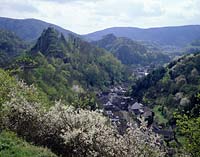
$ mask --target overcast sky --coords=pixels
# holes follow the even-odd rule
[[[188,25],[193,24],[200,24],[200,0],[0,0],[0,16],[4,17],[19,18],[34,18],[46,21],[60,26],[66,29],[68,29],[77,33],[84,34],[106,28],[111,27],[121,26],[140,27],[144,28],[166,26]]]

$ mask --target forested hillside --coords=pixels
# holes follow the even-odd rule
[[[164,68],[162,67],[156,70],[155,70],[146,77],[140,80],[136,83],[136,86],[133,86],[133,96],[135,96],[141,100],[150,100],[156,98],[157,100],[156,102],[159,104],[172,105],[172,108],[176,108],[180,105],[180,101],[176,101],[175,96],[179,97],[184,99],[189,98],[200,90],[199,86],[200,82],[199,83],[200,78],[199,74],[200,70],[199,61],[200,61],[200,57],[199,53],[195,54],[187,55],[183,57],[182,57],[175,61],[172,61],[169,65]],[[166,99],[171,99],[167,102]],[[166,95],[170,95],[167,98]],[[170,102],[170,100],[174,100],[174,101]]]
[[[117,131],[115,127],[112,126],[109,120],[98,111],[84,110],[80,108],[78,110],[72,105],[64,104],[60,101],[55,102],[53,106],[45,102],[40,90],[39,90],[32,85],[28,86],[22,81],[18,82],[15,78],[10,77],[8,73],[0,69],[0,132],[0,153],[4,156],[8,156],[12,155],[22,157],[36,156],[39,157],[52,157],[57,156],[50,152],[52,151],[59,156],[67,157],[70,156],[103,156],[107,157],[124,156],[137,156],[141,154],[154,157],[163,156],[165,152],[161,143],[161,138],[157,137],[151,130],[145,129],[146,124],[145,123],[139,127],[131,126],[124,135],[120,135]],[[51,151],[43,148],[32,146],[23,140],[25,140],[39,146],[48,147]]]
[[[132,96],[136,98],[140,101],[142,101],[153,107],[157,105],[163,106],[169,110],[165,111],[170,113],[168,114],[171,115],[171,112],[177,109],[180,111],[187,110],[191,107],[191,98],[200,91],[200,74],[199,76],[200,68],[200,53],[195,54],[187,55],[177,60],[172,62],[164,68],[162,67],[156,70],[151,73],[146,77],[138,81],[133,87]],[[168,115],[166,112],[166,116]]]
[[[124,64],[129,65],[135,65],[142,64],[140,65],[157,64],[163,64],[169,61],[169,57],[165,55],[160,52],[153,52],[148,50],[148,48],[142,45],[138,42],[136,42],[128,38],[121,37],[117,37],[112,34],[107,34],[109,35],[104,36],[101,40],[92,42],[92,44],[96,45],[109,51],[116,57]]]
[[[74,99],[70,97],[74,97],[73,91],[81,92],[85,89],[91,89],[91,90],[96,88],[101,89],[107,88],[109,85],[113,85],[120,82],[124,80],[125,70],[123,66],[113,55],[86,42],[72,35],[67,39],[55,29],[51,27],[43,31],[42,35],[41,35],[33,48],[25,54],[17,58],[10,67],[14,74],[15,74],[29,84],[34,84],[47,94],[50,100],[61,99],[59,98],[68,99]]]
[[[0,30],[0,66],[7,66],[12,59],[18,56],[24,52],[28,47],[29,46],[13,33],[5,30]]]
[[[148,75],[142,79],[137,81],[132,88],[132,97],[138,101],[143,103],[153,109],[155,116],[155,121],[163,127],[166,128],[174,128],[179,145],[183,145],[187,150],[195,156],[200,156],[200,151],[197,145],[199,145],[199,133],[200,129],[199,125],[200,109],[200,94],[200,53],[195,54],[186,55],[172,62],[166,66],[153,71]]]

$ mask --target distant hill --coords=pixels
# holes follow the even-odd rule
[[[144,29],[133,27],[117,27],[109,28],[81,36],[84,38],[91,41],[99,40],[104,36],[108,34],[113,34],[118,37],[126,37],[135,40],[148,41],[160,44],[161,45],[166,45],[183,47],[195,40],[200,39],[200,25],[190,25],[186,26],[164,27],[156,28],[152,28]],[[56,25],[39,20],[35,19],[14,19],[10,18],[0,17],[0,29],[3,29],[8,30],[13,32],[22,39],[26,40],[27,41],[31,41],[35,40],[39,37],[43,30],[49,27],[53,27],[55,28],[66,36],[69,34],[77,34]]]
[[[135,64],[151,64],[151,63],[155,64],[162,63],[160,64],[165,63],[169,61],[169,57],[161,53],[157,52],[149,51],[147,47],[144,46],[138,42],[132,40],[128,38],[120,37],[116,37],[116,36],[112,34],[109,34],[105,36],[100,40],[92,42],[91,43],[101,48],[103,48],[111,52],[116,57],[124,64],[128,65]]]
[[[127,37],[131,39],[136,40],[149,41],[158,43],[162,45],[182,46],[184,46],[188,43],[192,42],[193,40],[200,39],[200,25],[190,25],[186,26],[182,26],[168,27],[152,28],[144,29],[132,27],[116,27],[110,28],[92,33],[83,36],[87,39],[90,40],[99,40],[104,36],[111,33],[118,37]]]
[[[26,40],[27,41],[32,41],[37,39],[41,34],[44,29],[49,27],[50,26],[55,28],[60,32],[64,34],[66,37],[69,33],[72,34],[76,34],[68,30],[62,28],[56,25],[45,22],[40,20],[34,19],[15,19],[0,17],[0,29],[3,29],[14,32],[18,36],[22,39]]]
[[[188,45],[185,49],[185,52],[188,53],[193,53],[200,52],[200,38],[199,40],[195,40],[189,44]]]

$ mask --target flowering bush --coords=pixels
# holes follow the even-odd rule
[[[4,107],[3,111],[4,115],[3,121],[5,126],[27,140],[33,142],[38,145],[46,146],[58,154],[64,156],[92,156],[119,157],[124,156],[128,157],[137,156],[163,156],[165,152],[161,151],[160,138],[149,129],[147,129],[145,124],[141,123],[140,127],[135,126],[131,126],[124,135],[120,135],[114,127],[110,124],[109,120],[97,111],[92,111],[80,109],[74,109],[73,107],[62,104],[61,101],[56,102],[47,112],[38,101],[28,100],[25,96],[21,94],[14,88],[9,94],[11,99],[3,105]],[[26,86],[23,82],[21,86],[24,91],[34,92],[35,88]]]

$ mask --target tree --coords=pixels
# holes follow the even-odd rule
[[[179,114],[176,113],[175,116],[176,120],[177,128],[178,133],[183,137],[183,143],[182,141],[183,146],[193,157],[200,156],[200,117],[200,94],[198,94],[192,98],[190,107],[188,107],[183,115]]]
[[[5,101],[9,100],[8,94],[9,94],[11,90],[15,87],[16,83],[16,82],[13,78],[9,76],[9,74],[4,71],[5,70],[0,69],[0,108],[1,110],[1,106]]]
[[[184,115],[178,115],[176,116],[177,120],[176,121],[177,125],[178,133],[183,136],[183,143],[182,141],[183,146],[187,152],[188,151],[191,155],[191,156],[195,157],[200,156],[200,122],[200,117],[196,118],[189,118],[188,116]]]

